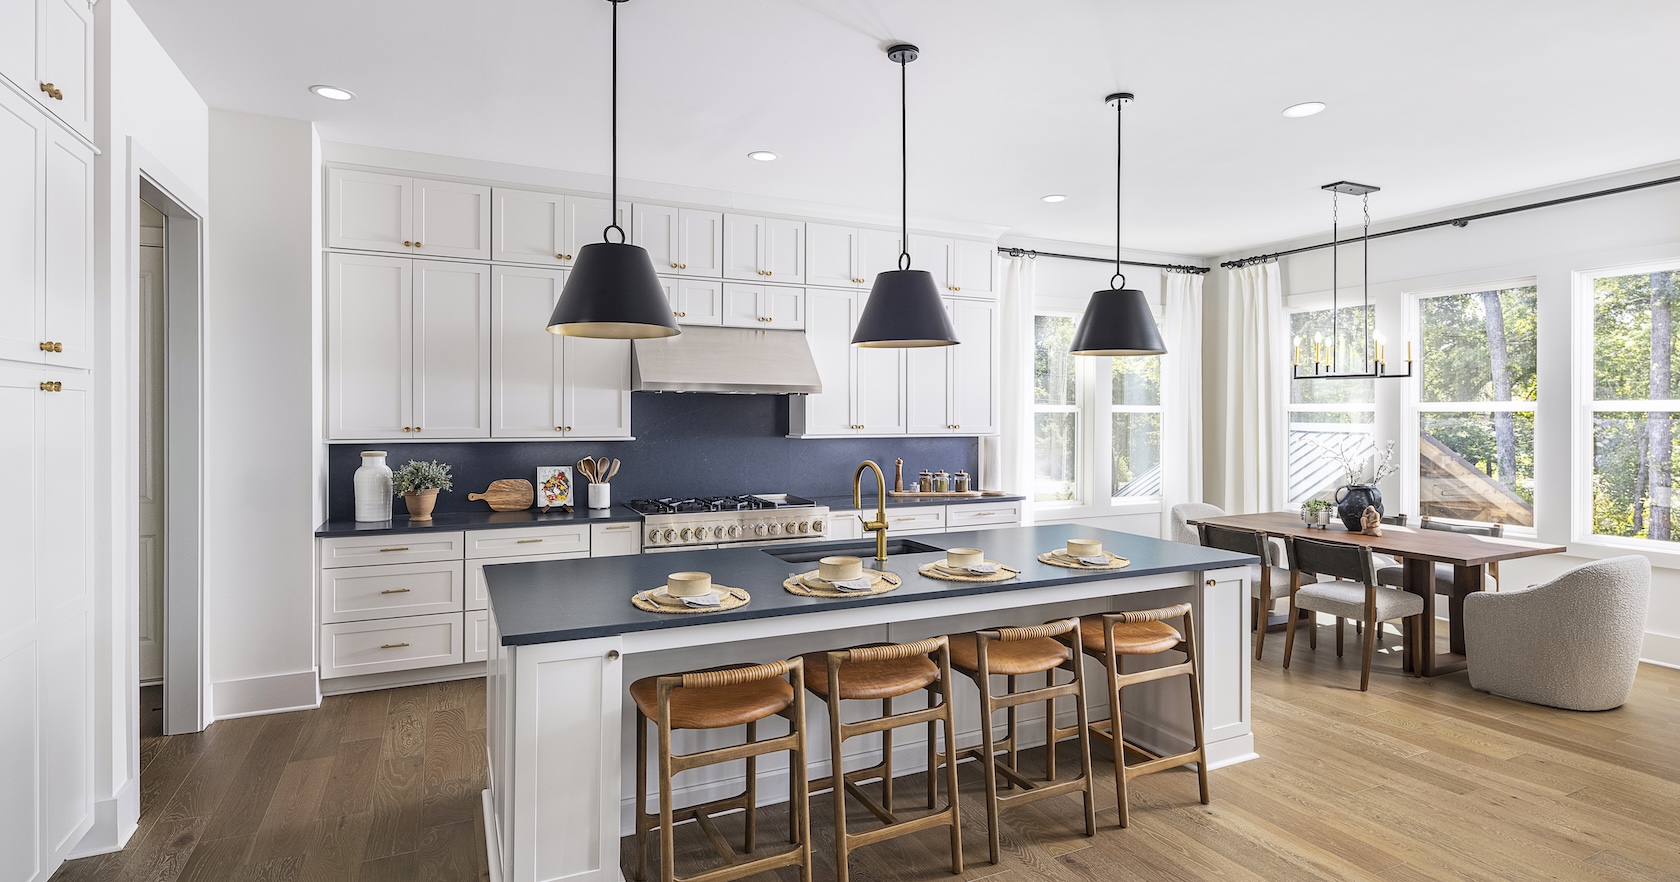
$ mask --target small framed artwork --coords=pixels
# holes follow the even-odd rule
[[[573,503],[573,497],[572,466],[544,466],[536,468],[537,505],[545,509],[559,506],[570,507]]]

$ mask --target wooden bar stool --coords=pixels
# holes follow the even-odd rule
[[[1195,643],[1190,603],[1182,603],[1154,610],[1113,613],[1084,619],[1081,626],[1084,653],[1100,661],[1106,669],[1109,691],[1110,719],[1091,724],[1091,732],[1111,745],[1113,751],[1120,827],[1128,826],[1128,782],[1135,777],[1196,762],[1201,804],[1210,802],[1199,678],[1199,656]],[[1123,740],[1122,689],[1126,686],[1182,675],[1188,676],[1194,744],[1190,751],[1163,757]],[[1174,650],[1185,653],[1185,660],[1177,664],[1130,673],[1123,672],[1124,657],[1148,655]],[[1144,762],[1127,764],[1124,757],[1128,747],[1146,758]],[[1167,620],[1181,619],[1180,628],[1174,628]]]
[[[959,752],[961,757],[979,758],[985,777],[990,860],[995,865],[1000,859],[999,814],[1004,809],[1075,791],[1083,792],[1086,836],[1094,836],[1096,828],[1088,722],[1083,674],[1078,662],[1080,619],[1071,618],[1028,627],[1007,627],[950,636],[950,663],[973,679],[979,690],[982,746]],[[1018,771],[1019,734],[1016,725],[1015,707],[1034,701],[1046,702],[1047,777],[1039,782]],[[1082,772],[1078,778],[1056,782],[1056,743],[1070,736],[1077,739]],[[1055,701],[1063,697],[1075,699],[1078,724],[1070,729],[1056,726]],[[1017,676],[1044,673],[1047,685],[1035,689],[1017,690]],[[1000,742],[993,732],[993,716],[999,709],[1008,709],[1007,736]],[[1008,676],[1006,694],[992,694],[991,676]],[[1012,789],[1017,784],[1023,791],[1000,797],[997,779],[1000,774]],[[1070,681],[1059,684],[1054,683],[1057,668],[1071,672]],[[952,761],[947,753],[939,758],[942,762]]]
[[[646,878],[646,834],[657,823],[660,830],[660,877],[663,882],[723,882],[786,866],[799,866],[802,882],[812,882],[808,820],[803,691],[795,687],[802,674],[802,661],[797,658],[758,665],[740,665],[689,673],[645,678],[635,681],[628,690],[637,708],[636,858],[635,880]],[[759,755],[788,750],[791,786],[789,839],[796,846],[771,856],[746,860],[735,853],[710,820],[713,813],[738,809],[745,811],[744,851],[750,855],[756,850],[756,760]],[[672,804],[672,780],[677,773],[695,768],[744,759],[746,764],[745,790],[742,794],[678,810]],[[675,876],[673,831],[676,822],[694,820],[728,864],[687,878]],[[674,730],[725,728],[746,725],[746,743],[687,754],[672,754],[671,735]],[[656,816],[647,813],[647,732],[650,718],[658,730],[659,808]],[[789,734],[761,741],[756,738],[757,721],[777,714],[790,721]]]
[[[938,770],[935,725],[943,722],[946,745],[955,745],[951,697],[951,664],[947,637],[941,636],[906,644],[876,645],[803,655],[803,686],[827,703],[830,727],[832,775],[810,783],[811,792],[833,791],[837,877],[840,882],[849,880],[848,857],[854,849],[932,827],[949,826],[952,874],[963,873],[957,775],[954,765],[946,765],[947,803],[936,811]],[[902,820],[894,812],[892,765],[892,730],[922,723],[927,725],[929,764],[927,772],[927,806],[931,813]],[[872,768],[844,772],[842,747],[845,739],[880,731],[882,739],[883,760]],[[846,796],[848,792],[887,826],[859,833],[847,832]],[[881,701],[881,716],[852,723],[842,722],[840,701],[846,700]],[[926,690],[927,706],[923,709],[893,714],[893,698]],[[860,786],[878,777],[881,783],[882,799],[877,803]]]

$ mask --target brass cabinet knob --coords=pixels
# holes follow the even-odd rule
[[[561,432],[563,431],[563,427],[559,426],[555,426],[554,429],[557,432]]]
[[[573,427],[569,426],[565,426],[565,431],[569,433],[569,432],[573,431]]]
[[[767,276],[772,276],[773,278],[773,271],[766,271],[765,274]]]
[[[619,650],[614,649],[607,652],[606,655],[607,660],[611,661],[615,661],[619,659],[621,654]]]
[[[63,344],[56,341],[52,343],[52,351],[55,353],[63,353]]]
[[[39,390],[45,392],[51,391],[51,383],[44,381],[39,383]]]
[[[673,313],[675,316],[680,318],[682,317],[686,317],[686,311],[678,311]]]
[[[566,255],[562,253],[556,253],[555,255],[556,259],[561,260],[566,259]]]
[[[765,317],[764,320],[767,323],[773,323],[773,317]]]
[[[404,247],[413,247],[413,242],[406,240],[402,243]]]
[[[961,291],[961,287],[959,286],[953,286],[952,289],[954,291],[959,292]]]
[[[422,242],[417,240],[413,243],[413,247],[418,248],[422,247]]]
[[[422,427],[417,426],[412,430],[416,433],[420,433],[422,431]]]
[[[679,268],[686,269],[687,267],[686,263],[679,264]]]
[[[674,262],[670,264],[670,268],[676,269],[674,268],[679,268],[679,264],[678,264]]]
[[[406,426],[401,429],[406,433],[412,431],[412,428]]]
[[[53,343],[49,341],[45,341],[40,343],[38,348],[42,351],[47,352],[53,352]]]

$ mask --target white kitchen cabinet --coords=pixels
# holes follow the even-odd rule
[[[481,662],[487,660],[489,652],[488,618],[487,609],[464,612],[464,631],[463,662]]]
[[[946,505],[946,527],[949,532],[1019,526],[1021,516],[1021,501],[1016,501],[1002,502],[986,502],[951,504]]]
[[[953,433],[950,411],[950,394],[952,359],[950,351],[967,344],[960,343],[956,346],[916,348],[907,351],[907,432],[912,435],[945,435]]]
[[[321,573],[321,621],[325,623],[357,621],[456,611],[462,610],[465,593],[463,562],[456,561],[324,569]]]
[[[716,280],[680,278],[661,278],[661,282],[671,303],[673,314],[679,324],[717,326],[724,324],[724,283]]]
[[[8,91],[0,90],[0,359],[33,362],[58,367],[91,368],[93,153],[78,138],[48,120],[42,113]]]
[[[91,344],[91,314],[93,302],[93,235],[92,218],[94,158],[91,150],[70,134],[54,128],[47,131],[45,158],[45,214],[44,289],[40,319],[42,341],[52,341],[52,349],[43,362],[66,367],[91,367],[93,363]]]
[[[853,393],[858,435],[884,435],[903,434],[907,431],[905,368],[905,350],[893,348],[852,347],[856,363],[856,376]]]
[[[866,288],[872,287],[879,273],[898,269],[903,240],[899,231],[861,228],[857,236],[857,254],[856,263],[861,285]]]
[[[946,297],[946,307],[959,341],[958,345],[907,350],[907,402],[909,435],[981,435],[997,433],[997,305],[993,302]]]
[[[10,0],[0,4],[0,74],[27,91],[39,87],[36,81],[40,12],[38,0]]]
[[[937,287],[943,292],[971,297],[995,297],[995,246],[990,242],[912,233],[910,250],[914,263],[912,268],[927,270],[932,276]]]
[[[806,293],[806,332],[824,392],[794,396],[790,403],[791,435],[807,437],[904,434],[906,430],[904,350],[851,346],[851,337],[867,297],[866,292],[808,289]]]
[[[492,436],[499,438],[629,438],[630,429],[630,341],[567,337],[549,333],[545,328],[568,274],[561,270],[498,266],[493,271],[491,306],[491,364]]]
[[[932,276],[937,289],[942,292],[949,292],[952,286],[952,277],[951,266],[954,249],[954,242],[953,238],[911,233],[909,249],[913,262],[912,268],[928,271]]]
[[[807,267],[806,284],[833,287],[871,287],[877,273],[896,269],[902,241],[898,231],[844,227],[826,224],[808,223],[806,229]]]
[[[602,232],[614,222],[615,214],[608,199],[495,187],[492,196],[493,230],[491,260],[568,267],[572,265],[583,245],[602,241]],[[626,210],[621,204],[616,213],[617,222],[626,230]]]
[[[591,524],[590,557],[624,556],[638,554],[641,550],[641,521],[599,524]]]
[[[636,202],[632,210],[633,229],[631,241],[647,250],[655,268],[660,274],[717,278],[722,276],[724,243],[723,214],[718,212]]]
[[[86,138],[92,139],[94,104],[92,92],[94,33],[91,4],[85,0],[8,0],[0,5],[0,73],[58,118]]]
[[[571,266],[586,245],[608,241],[610,227],[615,224],[629,236],[628,220],[629,210],[622,204],[615,206],[612,200],[592,197],[566,196],[564,206],[564,235],[562,241],[564,256],[564,265]],[[611,234],[614,242],[621,241],[615,234]]]
[[[772,280],[781,282],[800,283],[805,281],[805,223],[800,221],[727,213],[724,217],[724,278],[745,280]]]
[[[729,282],[723,285],[724,300],[723,321],[724,326],[780,330],[797,330],[805,327],[805,289]]]
[[[329,256],[329,299],[327,320],[329,439],[488,438],[490,430],[490,268],[486,265],[361,255],[335,254]]]
[[[321,628],[321,679],[459,664],[463,661],[463,613],[456,612],[417,616],[324,624]]]
[[[491,256],[491,189],[486,186],[335,168],[328,170],[328,247],[391,252],[449,258],[486,259]]]

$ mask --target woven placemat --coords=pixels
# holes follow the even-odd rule
[[[863,572],[874,577],[875,587],[869,591],[844,591],[839,589],[813,587],[804,581],[804,576],[816,576],[818,571],[796,574],[783,581],[783,587],[790,593],[802,596],[829,598],[848,598],[867,597],[887,593],[900,587],[901,581],[895,574],[867,568]]]
[[[997,565],[999,571],[988,575],[981,575],[966,573],[954,573],[941,568],[937,562],[924,563],[917,569],[920,574],[927,577],[941,580],[957,582],[997,582],[1015,578],[1020,572],[988,559],[986,563]]]
[[[632,596],[631,601],[635,607],[644,611],[659,613],[705,613],[732,610],[746,605],[750,600],[750,594],[743,589],[717,585],[713,587],[726,592],[722,597],[717,607],[692,607],[685,604],[681,606],[661,604],[650,596],[658,588],[641,591]]]
[[[1129,560],[1107,551],[1102,552],[1111,560],[1107,566],[1095,566],[1082,563],[1075,559],[1059,557],[1054,551],[1039,554],[1037,558],[1040,562],[1056,566],[1073,569],[1099,570],[1123,568],[1129,565]]]

